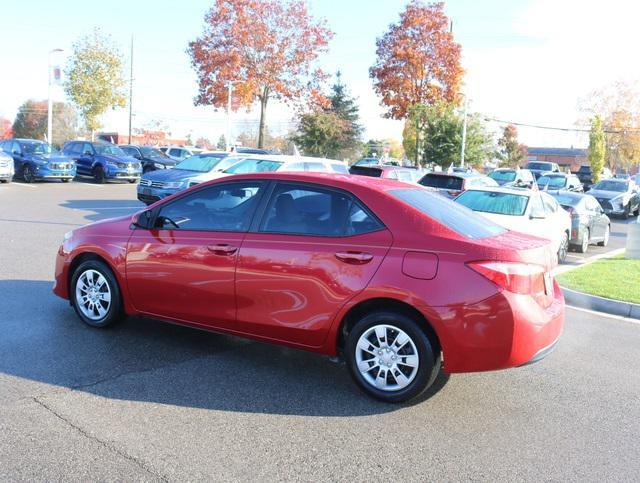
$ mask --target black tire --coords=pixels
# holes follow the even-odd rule
[[[630,209],[630,203],[626,205],[624,212],[622,216],[623,219],[627,219],[629,218],[631,214]]]
[[[71,181],[70,179],[66,178],[65,179],[61,179],[61,180],[63,183],[67,183]]]
[[[634,210],[633,215],[637,217],[638,216],[640,216],[640,204],[639,204],[635,211]]]
[[[105,176],[102,166],[96,166],[93,170],[93,172],[92,172],[95,183],[100,184],[104,184],[106,179]]]
[[[356,323],[348,335],[345,345],[345,357],[350,374],[358,387],[366,394],[376,399],[389,403],[400,403],[417,397],[430,387],[440,370],[440,356],[435,353],[434,344],[420,327],[419,322],[401,314],[389,311],[379,311],[365,316]],[[401,389],[390,391],[380,390],[365,379],[358,368],[356,353],[360,337],[373,327],[379,325],[387,325],[401,330],[410,338],[417,350],[419,362],[416,374],[408,385]]]
[[[576,248],[577,252],[582,253],[586,253],[588,249],[590,237],[590,230],[589,232],[588,228],[583,236],[583,241],[581,245],[577,245]]]
[[[567,232],[564,232],[562,241],[557,254],[558,258],[558,264],[564,263],[567,257],[568,250],[569,246],[569,236]]]
[[[121,293],[115,276],[111,270],[104,262],[97,260],[89,260],[82,263],[77,267],[72,275],[69,291],[70,300],[77,314],[82,321],[88,325],[98,328],[102,328],[110,326],[124,318],[122,303]],[[77,287],[79,278],[87,271],[91,271],[99,273],[107,282],[111,297],[110,303],[106,310],[106,314],[98,319],[93,319],[87,316],[80,307],[82,301],[78,301],[78,292]]]
[[[22,177],[25,183],[31,183],[34,181],[33,174],[31,171],[31,167],[27,164],[26,163],[23,167],[22,172]]]
[[[603,241],[597,243],[598,246],[605,247],[607,246],[609,239],[610,230],[610,226],[608,225],[606,228],[604,239]]]
[[[135,179],[131,179],[127,181],[131,184],[136,183],[137,180]]]

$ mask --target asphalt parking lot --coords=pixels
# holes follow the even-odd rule
[[[110,330],[94,330],[82,324],[67,303],[52,294],[54,254],[65,232],[90,221],[129,213],[143,206],[135,200],[135,185],[74,183],[0,185],[2,249],[0,253],[0,480],[332,480],[470,480],[637,481],[640,477],[640,357],[640,324],[568,308],[565,331],[557,350],[539,364],[501,372],[447,376],[442,374],[425,398],[410,405],[395,406],[372,401],[358,392],[343,366],[316,355],[133,317]],[[625,223],[615,221],[609,249],[624,245]],[[602,249],[591,246],[590,257]]]

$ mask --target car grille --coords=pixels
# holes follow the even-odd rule
[[[49,169],[56,170],[64,170],[71,169],[73,165],[72,163],[48,163]]]
[[[150,187],[163,189],[166,187],[166,183],[159,181],[154,181],[146,179],[142,178],[144,179],[141,179],[139,185],[145,187]]]
[[[115,163],[118,168],[123,169],[131,168],[132,169],[138,169],[140,168],[140,164],[138,163],[121,163],[117,162],[119,163]]]
[[[139,193],[137,196],[138,200],[139,200],[145,203],[150,204],[155,202],[161,199],[159,196],[146,195]]]
[[[609,209],[609,210],[613,209],[612,205],[609,200],[605,199],[597,199],[603,209]]]
[[[5,159],[0,159],[0,167],[6,168],[7,167],[8,167],[10,162],[14,162],[11,160],[12,161]]]

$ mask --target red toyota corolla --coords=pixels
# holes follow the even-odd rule
[[[223,332],[331,355],[342,354],[357,385],[370,395],[388,402],[403,402],[423,392],[433,381],[443,363],[446,373],[494,370],[523,365],[540,359],[552,349],[561,334],[564,317],[564,299],[550,272],[557,260],[548,241],[509,231],[424,188],[393,181],[346,175],[299,173],[262,173],[240,175],[203,184],[165,199],[138,214],[94,223],[66,234],[57,256],[54,293],[69,300],[84,323],[103,328],[128,315],[143,315],[209,330]]]

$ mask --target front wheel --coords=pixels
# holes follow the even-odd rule
[[[26,164],[23,168],[22,175],[23,180],[27,183],[32,183],[34,179],[32,171],[30,166]]]
[[[610,227],[611,226],[607,225],[604,236],[602,241],[598,243],[598,246],[606,247],[609,241],[610,233]]]
[[[70,179],[69,178],[64,178],[60,180],[64,183],[66,183],[70,182]]]
[[[561,242],[559,247],[557,257],[558,255],[558,263],[560,264],[565,262],[567,257],[568,249],[569,241],[568,243],[569,238],[567,232],[563,232]]]
[[[577,251],[580,253],[586,253],[588,249],[590,242],[590,231],[587,229],[583,235],[583,237],[581,245],[577,247]]]
[[[127,181],[131,184],[136,183],[137,180],[135,179],[130,179]]]
[[[105,176],[104,169],[100,166],[96,166],[93,170],[93,175],[94,181],[98,184],[104,184],[106,178]]]
[[[97,260],[89,260],[80,264],[73,274],[70,286],[70,293],[72,304],[76,312],[83,322],[93,327],[107,327],[123,318],[121,295],[117,281],[113,273],[105,263]]]
[[[440,358],[434,354],[433,345],[417,322],[406,316],[391,312],[376,312],[366,316],[357,322],[349,334],[345,346],[345,354],[350,374],[360,389],[369,395],[384,402],[396,403],[406,401],[420,395],[433,383],[440,369]]]

